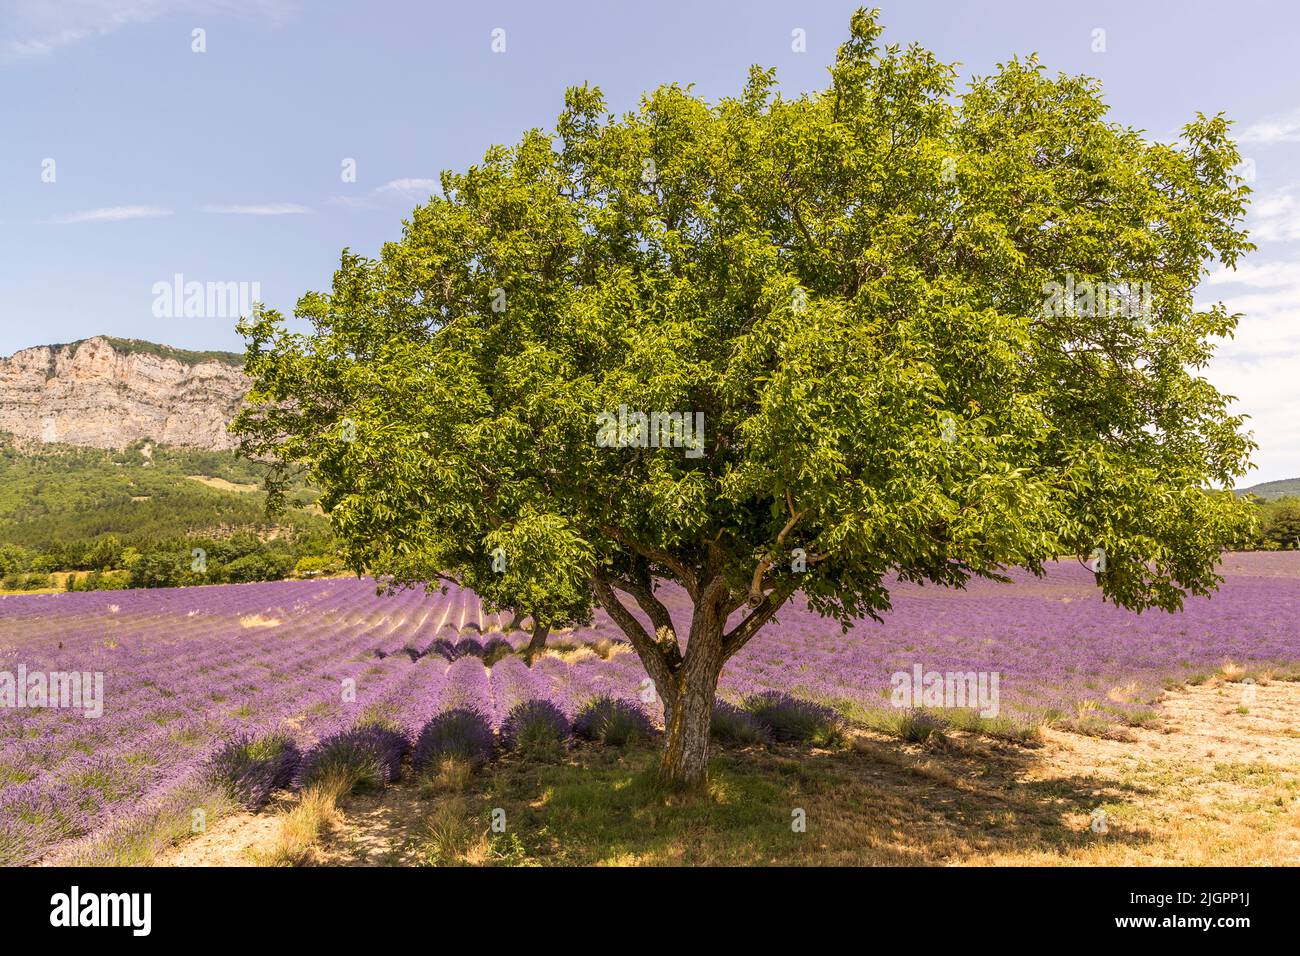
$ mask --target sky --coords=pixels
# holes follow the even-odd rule
[[[633,107],[641,93],[665,82],[691,83],[709,99],[738,92],[752,63],[774,67],[787,93],[822,87],[855,3],[826,0],[517,2],[298,2],[279,0],[0,0],[0,353],[100,334],[147,339],[185,348],[239,350],[243,345],[221,300],[189,316],[174,286],[234,289],[289,314],[301,293],[327,288],[343,247],[369,255],[400,235],[402,219],[434,190],[440,170],[471,165],[493,144],[516,142],[524,129],[552,126],[567,86],[588,82],[601,87],[615,111]],[[1300,81],[1295,67],[1300,41],[1300,6],[1292,2],[940,2],[879,0],[886,42],[919,43],[958,67],[963,78],[988,72],[1011,56],[1037,52],[1049,69],[1098,76],[1115,120],[1169,140],[1197,111],[1231,117],[1255,189],[1248,225],[1259,248],[1233,272],[1210,274],[1197,299],[1246,314],[1234,340],[1225,343],[1206,375],[1247,414],[1260,447],[1248,483],[1300,476]],[[792,49],[796,29],[806,38],[804,53]]]

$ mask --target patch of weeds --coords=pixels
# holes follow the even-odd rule
[[[1038,746],[1042,741],[1042,732],[1044,728],[1056,725],[1062,719],[1059,711],[1047,711],[1038,715],[1036,720],[1023,716],[1016,718],[1000,715],[989,717],[984,717],[973,711],[967,727],[957,720],[952,721],[954,726],[989,739],[1007,742],[1029,747]]]
[[[1131,737],[1112,721],[1095,713],[1089,713],[1061,723],[1062,729],[1084,736],[1121,741],[1131,741]]]
[[[425,866],[458,866],[486,863],[490,855],[490,827],[470,813],[463,799],[449,799],[438,804],[421,824],[416,840],[418,860]]]
[[[1281,782],[1281,771],[1277,766],[1261,761],[1248,762],[1250,763],[1230,762],[1220,762],[1215,764],[1210,777],[1215,781],[1247,785],[1255,787],[1272,786]]]
[[[1124,716],[1124,720],[1127,726],[1137,728],[1152,728],[1158,726],[1160,722],[1159,715],[1151,710],[1135,710],[1128,713]]]
[[[277,819],[278,828],[274,840],[269,849],[254,851],[251,855],[254,862],[263,866],[302,866],[311,860],[315,846],[323,834],[338,821],[338,800],[357,787],[356,768],[339,763],[323,767],[301,793],[298,802]]]
[[[951,726],[946,719],[934,713],[921,709],[911,709],[899,712],[896,716],[894,727],[894,733],[905,742],[922,744],[945,739],[945,729]]]
[[[421,798],[427,799],[442,794],[463,792],[468,789],[474,777],[476,770],[475,764],[469,760],[456,756],[448,755],[440,758],[433,769],[429,769],[421,776],[418,791]]]

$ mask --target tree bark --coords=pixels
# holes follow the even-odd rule
[[[684,659],[674,675],[672,701],[665,700],[666,738],[659,768],[659,782],[673,789],[698,790],[706,786],[710,739],[710,728],[717,684],[725,658],[723,632],[727,614],[725,604],[728,595],[725,588],[708,588],[695,608]]]
[[[670,714],[659,770],[659,781],[673,789],[696,790],[703,788],[707,781],[711,720],[720,668],[697,655],[692,662],[690,653],[679,676],[676,697],[671,706],[666,706],[666,713]]]
[[[527,663],[531,666],[535,656],[544,650],[546,639],[549,633],[549,625],[534,619],[531,637],[525,654]]]

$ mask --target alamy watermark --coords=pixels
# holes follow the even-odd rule
[[[629,448],[684,448],[686,458],[698,458],[704,455],[704,412],[697,412],[629,411],[625,404],[620,404],[617,413],[608,411],[599,413],[596,417],[598,427],[596,441],[598,447]]]
[[[50,925],[57,928],[95,927],[121,927],[131,929],[134,937],[150,936],[152,899],[151,892],[107,893],[81,892],[79,886],[73,885],[68,893],[57,893],[51,896]]]
[[[892,686],[891,703],[896,708],[909,709],[925,707],[934,708],[976,708],[982,718],[996,717],[999,711],[999,694],[1000,674],[996,672],[949,672],[925,671],[922,665],[917,662],[910,671],[895,672],[889,680]]]
[[[1137,324],[1149,324],[1153,316],[1151,282],[1098,282],[1090,280],[1076,280],[1073,274],[1066,274],[1064,282],[1048,281],[1042,284],[1044,314],[1058,317],[1101,317],[1106,316],[1127,318]]]
[[[171,281],[164,280],[154,283],[151,289],[153,296],[152,313],[155,318],[225,318],[238,319],[252,314],[254,304],[261,301],[260,282],[216,281],[203,282],[186,280],[183,274],[175,273]]]
[[[86,718],[97,718],[103,715],[103,690],[104,676],[102,672],[58,672],[28,671],[21,663],[16,672],[0,671],[0,708],[39,708],[82,709]]]

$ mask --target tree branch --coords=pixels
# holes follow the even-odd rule
[[[777,536],[774,552],[761,559],[755,568],[749,592],[749,603],[756,608],[762,602],[762,586],[764,577],[775,561],[775,554],[781,551],[785,538],[802,516],[803,512],[798,512],[794,507],[791,494],[788,487],[785,492],[786,503],[790,513],[790,517]]]
[[[598,570],[592,574],[593,590],[598,602],[626,635],[658,688],[660,698],[666,701],[673,700],[675,667],[663,647],[650,636],[641,624],[622,603],[614,593],[610,581]]]
[[[680,647],[677,640],[675,625],[667,608],[654,594],[648,585],[614,577],[608,580],[612,586],[632,596],[650,619],[655,629],[656,642],[667,658],[669,666],[674,668],[681,662]]]
[[[763,597],[762,601],[734,628],[723,636],[723,648],[724,660],[728,659],[745,646],[783,605],[787,602],[796,589],[796,584],[788,583],[773,592]]]
[[[696,575],[683,563],[668,552],[643,545],[634,540],[620,529],[611,525],[602,525],[601,531],[630,548],[642,557],[668,568],[687,591],[693,601],[698,599],[699,587]]]

